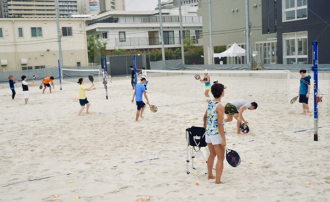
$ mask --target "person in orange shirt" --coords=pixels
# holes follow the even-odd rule
[[[50,94],[51,92],[51,88],[50,84],[51,82],[54,90],[54,82],[53,84],[54,77],[52,76],[50,77],[48,77],[44,78],[41,84],[42,85],[43,83],[44,87],[43,92],[44,95],[44,91],[45,91],[48,86],[50,90]]]

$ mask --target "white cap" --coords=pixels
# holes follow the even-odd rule
[[[207,72],[207,69],[203,70],[206,72]]]

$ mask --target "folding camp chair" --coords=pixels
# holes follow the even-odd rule
[[[192,165],[192,169],[194,169],[195,171],[194,162],[194,158],[199,156],[203,157],[205,162],[207,163],[207,159],[209,155],[209,150],[208,152],[207,144],[205,141],[205,129],[202,127],[196,127],[192,126],[191,128],[187,128],[186,130],[187,150],[187,161],[186,159],[187,165],[187,174],[190,174],[189,169],[189,164],[191,160]],[[203,147],[205,150],[205,156],[201,150]],[[207,173],[208,172],[204,173],[207,174]]]

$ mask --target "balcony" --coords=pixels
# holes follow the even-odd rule
[[[148,23],[159,23],[159,16],[151,16],[147,17],[135,16],[109,16],[104,18],[95,20],[88,23],[88,26],[99,23],[121,23],[125,24]],[[200,24],[201,27],[202,25],[202,17],[198,16],[183,16],[182,19],[182,23],[185,24]],[[162,19],[163,19],[163,23],[169,23],[178,24],[179,22],[179,16],[163,16]],[[198,26],[200,25],[195,25]]]
[[[138,37],[136,38],[126,38],[126,40],[124,42],[122,39],[122,41],[118,38],[115,39],[115,43],[116,47],[135,47],[144,46],[142,47],[151,46],[160,46],[161,44],[158,37],[153,38],[143,37]],[[182,43],[180,43],[180,38],[178,37],[164,37],[164,45],[167,46],[178,46]],[[192,37],[191,38],[191,44],[196,45],[198,45],[198,38],[197,40]]]

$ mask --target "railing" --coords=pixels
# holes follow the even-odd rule
[[[115,45],[119,47],[130,46],[150,46],[161,45],[161,42],[159,41],[159,37],[150,38],[146,37],[138,37],[134,38],[126,38],[126,40],[125,40],[118,38],[115,39]],[[180,38],[178,37],[164,37],[164,45],[180,45]],[[191,37],[190,42],[194,45],[198,45],[198,39],[193,39],[195,38]]]
[[[159,16],[151,16],[147,17],[135,16],[109,16],[111,17],[107,17],[93,21],[93,22],[88,23],[88,26],[99,23],[121,23],[125,24],[130,23],[128,24],[145,23],[159,23]],[[202,17],[200,16],[183,16],[182,19],[182,23],[186,24],[189,23],[191,24],[202,23]],[[162,19],[163,19],[163,23],[179,23],[179,16],[163,16]]]

